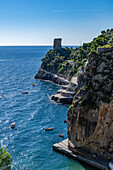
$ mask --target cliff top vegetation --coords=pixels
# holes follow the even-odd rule
[[[113,28],[111,29],[103,30],[99,36],[95,38],[89,43],[83,43],[83,45],[74,49],[72,47],[70,48],[66,47],[59,50],[49,50],[45,56],[42,60],[42,69],[44,69],[47,71],[52,72],[56,74],[64,77],[70,79],[72,76],[77,75],[78,71],[79,71],[81,66],[84,66],[87,60],[89,55],[93,52],[97,52],[97,47],[109,47],[113,46]],[[70,61],[72,62],[69,62]]]

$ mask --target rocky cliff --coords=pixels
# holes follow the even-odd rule
[[[92,156],[101,157],[106,159],[110,158],[112,162],[113,160],[113,50],[112,52],[108,52],[100,54],[94,53],[92,53],[89,57],[87,65],[81,73],[79,73],[78,80],[78,86],[76,89],[76,94],[73,101],[72,105],[69,108],[67,115],[68,134],[69,140],[69,148],[74,150],[74,148],[78,149],[84,152],[90,153]]]
[[[34,78],[37,79],[48,80],[60,85],[66,85],[70,84],[70,82],[64,78],[57,75],[51,72],[49,72],[41,68],[40,68],[37,74],[36,74]]]

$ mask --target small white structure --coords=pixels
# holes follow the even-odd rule
[[[66,61],[72,66],[76,63],[75,62],[70,60]]]

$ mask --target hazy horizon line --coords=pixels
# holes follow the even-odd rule
[[[47,45],[27,45],[23,44],[25,45],[0,45],[0,47],[7,46],[54,46],[49,44]],[[65,44],[63,46],[62,44],[62,48],[64,46],[79,46],[81,45],[68,44],[69,45]]]

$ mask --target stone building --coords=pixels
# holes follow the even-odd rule
[[[53,49],[61,49],[62,47],[61,43],[62,39],[60,38],[55,39],[57,38],[54,39]]]
[[[105,48],[99,47],[97,48],[97,52],[101,54],[101,53],[112,52],[113,50],[113,46],[110,48]]]

